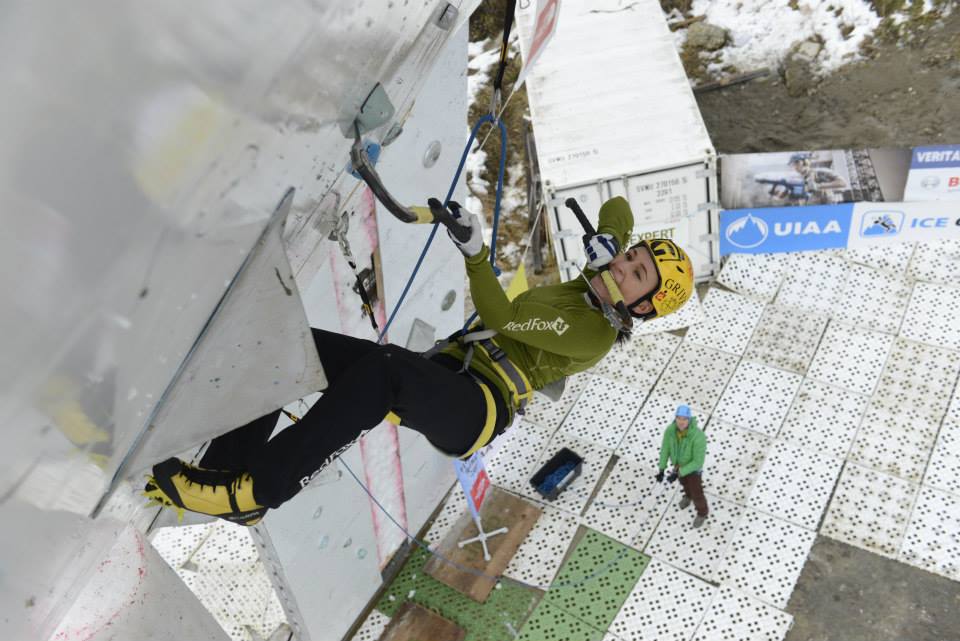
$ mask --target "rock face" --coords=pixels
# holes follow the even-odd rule
[[[822,48],[820,43],[808,40],[794,45],[785,58],[783,63],[782,72],[788,94],[795,97],[806,94],[816,87],[819,82],[814,63]]]
[[[686,45],[696,49],[710,51],[716,51],[725,45],[728,39],[728,32],[721,27],[703,22],[698,22],[691,25],[688,29]]]

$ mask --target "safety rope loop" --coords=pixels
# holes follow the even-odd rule
[[[507,130],[502,120],[498,120],[487,113],[479,119],[472,129],[449,189],[443,202],[444,206],[448,204],[459,180],[469,153],[480,129],[483,124],[498,122],[501,136],[501,151],[498,174],[498,180],[493,219],[493,232],[490,248],[490,261],[496,275],[501,273],[495,263],[497,230],[498,230],[507,145]],[[434,223],[427,240],[393,310],[378,337],[377,343],[383,343],[385,337],[403,303],[430,248],[438,230],[438,223]],[[468,326],[476,316],[475,312],[463,327]]]

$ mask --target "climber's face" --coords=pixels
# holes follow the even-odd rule
[[[609,271],[627,303],[646,297],[656,291],[660,280],[653,257],[645,245],[638,245],[629,249],[624,253],[617,255],[609,264]],[[612,304],[612,299],[599,273],[590,281],[598,297],[605,302]],[[647,298],[633,307],[632,311],[641,314],[646,314],[653,311],[652,303]]]

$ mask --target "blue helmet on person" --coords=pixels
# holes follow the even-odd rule
[[[676,413],[676,417],[680,417],[691,418],[692,416],[692,412],[689,406],[684,404],[677,407]]]

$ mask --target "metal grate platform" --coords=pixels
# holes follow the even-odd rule
[[[805,563],[816,536],[815,532],[748,508],[743,515],[717,574],[717,579],[722,583],[729,584],[741,591],[778,608],[785,608]]]
[[[739,294],[711,287],[704,299],[703,305],[706,319],[688,329],[685,340],[689,342],[736,354],[742,354],[748,343],[763,313],[764,305]]]
[[[797,308],[768,305],[744,353],[744,359],[754,361],[769,366],[800,374],[806,374],[827,324],[828,320],[826,316],[812,313]]]
[[[351,639],[351,641],[378,641],[390,619],[378,611],[374,609]]]
[[[777,435],[795,394],[802,380],[801,375],[743,360],[739,364],[714,411],[713,417],[772,437]]]
[[[843,463],[839,460],[806,451],[778,440],[774,443],[762,468],[748,502],[749,506],[811,530],[816,530],[822,514],[830,497]]]
[[[845,466],[821,529],[821,534],[891,558],[896,558],[902,543],[903,537],[918,489],[916,484],[848,462]]]
[[[848,453],[867,406],[868,397],[806,378],[802,384],[786,417],[779,435],[780,439],[811,452],[843,459]]]
[[[624,641],[645,641],[655,639],[665,641],[686,641],[690,639],[708,609],[711,600],[717,592],[716,587],[656,559],[651,560],[611,625],[610,630]]]

